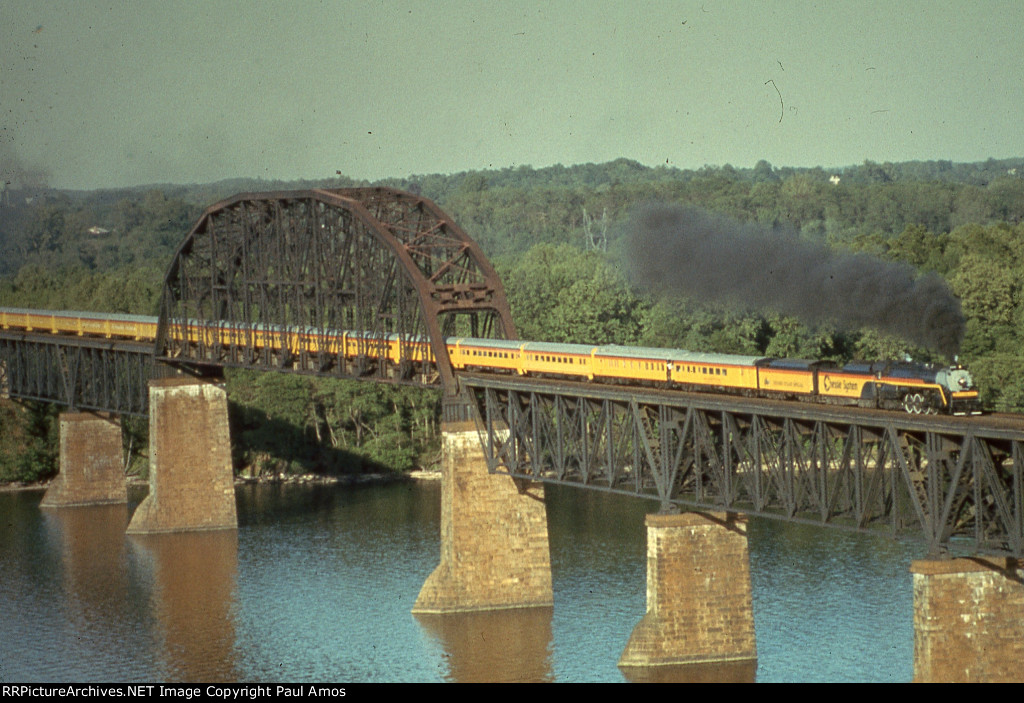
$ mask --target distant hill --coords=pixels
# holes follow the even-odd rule
[[[163,266],[203,209],[235,193],[380,185],[419,193],[437,202],[493,257],[521,254],[535,244],[564,242],[583,246],[585,222],[600,221],[608,230],[601,242],[615,242],[615,227],[639,204],[652,201],[688,203],[721,212],[740,220],[793,227],[809,235],[844,241],[873,236],[883,241],[915,223],[933,232],[947,232],[964,223],[1018,222],[1024,219],[1024,157],[969,163],[944,161],[872,162],[836,168],[775,167],[763,159],[752,168],[710,165],[695,169],[645,165],[623,158],[605,163],[534,168],[530,166],[382,179],[372,183],[337,175],[318,180],[269,180],[258,178],[235,178],[204,184],[148,184],[128,188],[81,191],[5,187],[0,196],[0,275],[11,274],[29,262],[47,267],[83,266],[101,270],[144,263]]]

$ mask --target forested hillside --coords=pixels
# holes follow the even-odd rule
[[[801,240],[839,252],[855,252],[913,266],[912,275],[937,274],[959,299],[965,320],[959,358],[971,367],[989,409],[1024,413],[1024,300],[1024,158],[959,165],[948,162],[871,163],[836,170],[776,168],[762,160],[752,170],[710,166],[697,170],[647,167],[624,159],[608,163],[534,169],[530,167],[388,180],[377,184],[411,190],[434,200],[483,246],[504,279],[521,337],[527,339],[672,347],[700,350],[828,359],[912,357],[945,362],[940,352],[870,328],[845,328],[730,302],[647,291],[630,277],[629,221],[639,207],[652,203],[693,206],[769,232],[788,227]],[[0,203],[0,305],[155,314],[163,273],[176,247],[206,206],[237,192],[362,185],[344,177],[315,182],[287,183],[250,180],[92,192],[4,191]],[[237,467],[253,471],[357,471],[363,466],[385,466],[400,470],[430,463],[436,450],[437,396],[432,392],[285,376],[232,374],[229,379]],[[53,471],[52,409],[0,407],[0,481],[38,477]],[[144,448],[144,426],[132,426],[125,443]]]

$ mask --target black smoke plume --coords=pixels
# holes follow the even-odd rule
[[[680,293],[696,301],[723,302],[794,316],[813,324],[831,322],[845,328],[870,327],[951,357],[957,353],[966,327],[959,302],[939,275],[917,276],[913,267],[863,254],[845,253],[801,239],[795,231],[740,223],[702,210],[671,206],[650,206],[635,213],[627,228],[627,243],[634,282],[654,292]]]
[[[48,180],[46,172],[42,170],[28,168],[15,151],[7,145],[0,143],[0,193],[14,189],[38,189],[45,188]]]

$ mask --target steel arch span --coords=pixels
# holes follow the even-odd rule
[[[441,385],[452,394],[457,386],[443,338],[454,335],[512,339],[516,335],[502,283],[476,243],[430,200],[391,188],[350,188],[240,194],[209,207],[182,243],[167,271],[162,298],[155,354],[158,360],[178,365],[246,367]]]

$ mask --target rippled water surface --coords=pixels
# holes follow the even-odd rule
[[[177,535],[124,536],[129,511],[125,506],[39,510],[40,493],[0,493],[0,681],[340,681],[351,682],[504,680],[614,682],[625,680],[615,664],[645,607],[645,515],[653,506],[635,499],[549,486],[548,505],[554,592],[554,608],[457,616],[413,616],[410,612],[422,584],[439,561],[439,483],[407,484],[358,488],[267,486],[239,489],[239,530]],[[909,681],[912,676],[913,635],[910,563],[914,550],[885,539],[757,520],[750,524],[750,549],[759,681]]]

